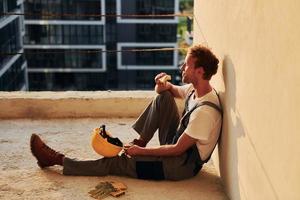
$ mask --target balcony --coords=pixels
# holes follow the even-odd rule
[[[33,156],[31,156],[29,145],[29,138],[32,133],[38,133],[52,147],[70,157],[75,157],[81,159],[96,159],[100,157],[92,149],[90,145],[90,136],[92,129],[102,124],[106,124],[108,129],[115,136],[120,138],[123,142],[130,141],[137,136],[130,126],[138,115],[154,96],[155,92],[135,91],[110,92],[105,92],[0,92],[0,119],[1,134],[0,141],[1,145],[0,164],[1,169],[0,192],[0,199],[90,199],[88,191],[92,189],[102,180],[123,182],[129,187],[122,199],[204,199],[219,200],[227,199],[220,178],[217,173],[212,162],[207,163],[197,176],[191,179],[176,182],[170,181],[148,181],[116,176],[96,177],[74,177],[61,175],[61,167],[55,167],[51,170],[40,170]],[[159,143],[155,136],[149,145],[155,145]],[[182,102],[178,101],[178,105],[182,109]]]

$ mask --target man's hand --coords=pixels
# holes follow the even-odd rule
[[[130,146],[126,145],[124,148],[125,155],[129,157],[134,156],[176,156],[180,155],[186,151],[186,150],[197,142],[197,139],[191,137],[185,133],[183,133],[179,138],[176,144],[172,144],[164,145],[153,147],[140,147],[136,145]]]
[[[140,155],[141,149],[142,148],[136,145],[131,145],[133,146],[125,146],[124,151],[125,149],[125,154],[131,156]]]
[[[156,92],[159,93],[164,92],[162,91],[168,90],[172,87],[171,83],[167,82],[162,82],[160,79],[166,75],[167,75],[167,74],[163,72],[161,73],[157,75],[156,74],[155,80],[154,78],[156,84],[155,89]]]

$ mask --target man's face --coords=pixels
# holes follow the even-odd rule
[[[188,53],[185,59],[185,62],[183,64],[180,68],[182,75],[182,82],[185,83],[193,83],[193,82],[195,78],[195,61],[196,59],[194,58],[189,54]]]

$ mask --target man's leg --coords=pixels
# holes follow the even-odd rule
[[[135,164],[134,160],[130,160],[124,155],[111,158],[106,158],[90,161],[79,161],[65,157],[66,156],[58,152],[51,148],[46,144],[43,141],[38,135],[32,134],[30,141],[30,145],[31,151],[33,155],[37,160],[37,164],[42,168],[49,167],[56,165],[63,165],[63,173],[67,175],[81,175],[86,176],[91,175],[98,176],[104,176],[109,174],[116,175],[121,175],[133,177],[137,177],[136,173]]]
[[[178,109],[173,96],[169,91],[165,91],[160,94],[155,97],[155,98],[148,106],[139,117],[136,122],[132,126],[140,136],[146,143],[150,141],[154,134],[157,129],[159,130],[159,138],[160,144],[165,144],[171,141],[176,132],[179,122],[179,116]]]
[[[165,179],[174,180],[180,180],[192,177],[198,172],[199,168],[195,163],[194,156],[188,156],[187,152],[180,156],[166,157],[156,157],[140,156],[129,158],[125,155],[118,156],[111,158],[106,158],[90,161],[79,161],[65,157],[63,154],[57,152],[46,145],[38,135],[33,134],[31,138],[30,143],[32,154],[36,157],[38,164],[41,168],[48,167],[55,165],[63,165],[63,174],[68,175],[95,176],[116,175],[133,177],[133,178],[161,180]]]
[[[73,159],[72,159],[65,157],[63,163],[63,174],[66,175],[90,176],[103,176],[110,175],[127,176],[135,178],[137,178],[135,162],[134,161],[123,154],[123,155],[110,158],[104,158],[96,160],[80,161]]]
[[[104,176],[108,175],[127,176],[134,178],[144,179],[159,180],[181,180],[185,179],[190,178],[196,175],[200,169],[193,160],[187,158],[187,154],[185,153],[180,156],[174,157],[164,157],[140,156],[129,158],[124,154],[120,156],[89,161],[79,161],[72,159],[68,158],[64,158],[63,167],[63,175],[89,176]]]

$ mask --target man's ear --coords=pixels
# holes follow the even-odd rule
[[[205,72],[203,67],[197,67],[196,69],[196,73],[202,76],[203,76],[203,75]]]

